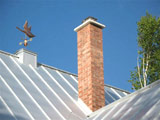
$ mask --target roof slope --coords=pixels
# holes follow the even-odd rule
[[[92,120],[160,120],[160,80],[159,80],[146,87],[135,92],[119,100],[118,100],[111,104],[91,114],[89,118]]]
[[[37,68],[33,68],[32,66],[27,66],[19,63],[17,56],[1,51],[0,52],[0,117],[7,120],[11,119],[20,120],[32,120],[30,119],[42,120],[51,119],[58,120],[62,119],[73,120],[87,119],[87,115],[89,114],[88,109],[86,109],[78,99],[78,85],[77,76],[73,74],[42,64],[39,64]],[[128,94],[128,92],[113,87],[106,84],[105,89],[106,105],[111,103],[116,100]]]

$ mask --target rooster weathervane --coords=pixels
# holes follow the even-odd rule
[[[32,41],[32,38],[36,36],[32,34],[31,31],[31,26],[28,27],[28,22],[26,19],[26,21],[23,27],[24,27],[24,30],[23,30],[18,27],[16,27],[17,29],[24,33],[25,33],[25,37],[24,40],[22,37],[22,41],[23,40],[25,41],[19,43],[19,45],[20,45],[24,44],[25,48],[27,46],[29,41]],[[27,35],[30,39],[27,40]]]

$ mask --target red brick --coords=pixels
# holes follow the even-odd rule
[[[103,63],[103,55],[102,36],[102,29],[94,25],[90,24],[88,24],[82,28],[77,32],[78,34],[77,38],[78,60],[78,80],[79,98],[80,98],[85,102],[92,111],[94,111],[104,106],[105,105],[104,88],[104,82]]]

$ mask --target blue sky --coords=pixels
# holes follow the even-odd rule
[[[36,36],[27,48],[28,49],[38,54],[38,62],[53,66],[57,68],[71,72],[77,74],[77,33],[72,30],[80,24],[82,20],[89,16],[93,16],[99,20],[97,21],[107,26],[103,31],[103,39],[104,61],[104,74],[105,84],[107,84],[130,91],[131,91],[131,85],[128,81],[130,77],[130,71],[136,66],[137,50],[137,27],[136,23],[140,20],[141,16],[145,15],[146,11],[155,16],[160,16],[160,0],[0,0],[0,49],[7,52],[14,53],[19,49],[24,47],[23,46],[19,46],[19,42],[22,42],[21,37],[24,37],[24,34],[17,30],[16,26],[22,28],[26,19],[27,21],[28,19],[29,25],[32,25],[32,33],[36,35]]]

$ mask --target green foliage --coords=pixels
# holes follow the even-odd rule
[[[160,18],[155,18],[157,17],[153,16],[147,12],[146,15],[146,16],[141,17],[141,20],[137,23],[138,27],[137,32],[138,30],[138,39],[137,37],[139,51],[138,52],[138,56],[137,63],[138,63],[134,70],[133,71],[132,70],[130,75],[131,77],[129,81],[132,85],[132,89],[136,89],[134,90],[140,89],[140,88],[145,86],[145,82],[146,80],[146,85],[151,83],[159,79],[160,79]],[[140,83],[140,81],[142,83],[142,87]],[[138,72],[138,67],[139,67],[139,71]],[[138,65],[139,63],[139,66]]]
[[[135,71],[131,71],[130,75],[131,73],[131,80],[128,81],[132,83],[132,89],[136,89],[135,90],[142,88],[140,87],[140,83],[137,79],[138,77],[138,73]]]

